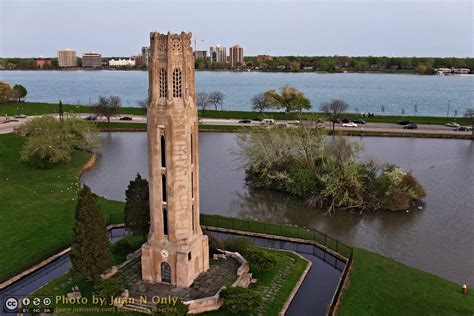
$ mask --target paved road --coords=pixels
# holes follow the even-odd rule
[[[355,127],[342,127],[342,124],[336,124],[336,130],[346,130],[366,132],[393,132],[411,134],[431,134],[454,135],[470,135],[472,132],[463,132],[455,131],[451,128],[441,125],[433,125],[419,124],[417,130],[407,130],[396,124],[390,123],[369,123]],[[253,121],[250,123],[245,124],[239,123],[239,119],[216,119],[204,118],[202,120],[202,124],[209,125],[219,125],[242,126],[259,126],[260,122]],[[33,115],[24,119],[18,119],[18,122],[0,123],[0,134],[11,133],[15,127],[17,127],[32,119]],[[130,121],[121,121],[118,117],[110,119],[112,122],[133,123],[146,123],[146,116],[130,115],[126,115],[133,119]],[[331,123],[327,122],[325,124],[326,128],[331,128]],[[106,119],[102,118],[96,121],[106,122]],[[276,123],[283,123],[288,121],[279,121]],[[85,117],[89,115],[79,115]]]

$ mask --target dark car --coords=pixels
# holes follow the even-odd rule
[[[342,123],[348,123],[352,121],[348,118],[344,118],[342,121]]]
[[[124,116],[125,117],[121,117],[120,120],[123,121],[131,121],[132,119],[132,117]]]
[[[417,129],[417,125],[414,123],[410,123],[405,125],[404,124],[403,129]]]
[[[260,122],[264,119],[260,118],[256,117],[258,118],[254,118],[251,120],[255,121]]]
[[[98,116],[92,115],[90,116],[88,116],[83,119],[85,120],[92,121],[96,121],[97,117]]]
[[[365,124],[367,123],[363,120],[361,119],[357,119],[353,121],[354,123],[359,124]]]
[[[472,131],[472,127],[470,126],[461,126],[458,128],[454,129],[454,131]]]
[[[243,119],[238,121],[240,122],[238,123],[249,124],[251,123],[251,120],[249,119]]]
[[[412,124],[412,122],[408,120],[401,120],[403,121],[398,121],[397,124],[400,125],[404,126],[405,125]]]

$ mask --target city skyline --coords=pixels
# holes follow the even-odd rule
[[[261,0],[254,3],[244,0],[223,3],[219,1],[204,1],[200,3],[184,2],[123,1],[112,7],[112,1],[84,2],[48,0],[41,3],[23,0],[18,1],[2,0],[0,9],[2,13],[0,51],[0,57],[53,57],[61,47],[74,47],[78,53],[98,51],[104,56],[129,56],[138,54],[142,46],[148,46],[150,31],[171,32],[191,31],[197,39],[197,50],[206,50],[217,43],[227,47],[238,44],[245,48],[245,56],[253,56],[265,54],[276,56],[331,56],[335,55],[356,56],[396,56],[473,57],[472,5],[471,1],[439,2],[416,1],[411,3],[398,1],[348,1],[331,3],[320,1],[277,1],[271,3]],[[179,14],[160,14],[165,7],[168,12],[179,12]],[[239,28],[231,27],[238,22]],[[79,15],[74,12],[88,12]],[[22,40],[17,40],[20,33]]]

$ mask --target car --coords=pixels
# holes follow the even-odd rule
[[[450,123],[446,123],[445,126],[450,127],[456,128],[460,128],[461,126],[461,125],[455,122],[448,122]]]
[[[18,114],[20,115],[15,115],[15,118],[26,118],[27,116],[23,114]]]
[[[350,123],[351,121],[352,120],[348,118],[344,118],[342,121],[342,123]]]
[[[410,123],[405,125],[404,124],[403,129],[417,129],[417,125],[414,123]]]
[[[202,124],[203,122],[202,118],[199,118],[198,120],[198,124]]]
[[[354,123],[363,125],[366,124],[366,123],[367,122],[362,119],[357,119],[353,121]]]
[[[472,126],[461,126],[459,127],[454,129],[454,131],[472,131]]]
[[[122,117],[121,116],[119,120],[124,121],[131,121],[132,119],[132,117],[126,116]]]
[[[97,120],[97,116],[93,115],[92,115],[85,117],[84,120],[92,121],[96,121]]]
[[[256,118],[251,119],[254,121],[260,122],[264,119],[258,117]]]
[[[245,124],[251,124],[252,121],[249,119],[243,119],[238,121],[240,122],[238,123]]]
[[[405,125],[412,124],[412,122],[408,120],[400,120],[402,121],[398,121],[397,124],[400,125],[404,126]]]
[[[286,124],[294,125],[298,125],[302,124],[302,122],[298,120],[291,120],[286,122],[288,123]]]
[[[275,120],[273,119],[264,119],[261,121],[261,125],[273,125],[275,122]]]
[[[342,126],[343,127],[355,127],[359,126],[355,123],[351,122],[347,123],[343,123]]]

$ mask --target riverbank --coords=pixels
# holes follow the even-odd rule
[[[2,172],[0,196],[2,207],[0,214],[0,221],[3,225],[0,231],[0,253],[12,256],[0,256],[0,279],[4,279],[20,272],[58,251],[69,246],[72,235],[75,202],[78,186],[77,176],[89,157],[87,153],[75,153],[69,166],[59,166],[50,170],[35,170],[19,161],[19,152],[25,138],[11,134],[0,136],[0,168]],[[386,257],[354,247],[353,272],[350,276],[348,288],[344,291],[340,314],[362,314],[369,308],[372,313],[392,315],[403,314],[438,314],[442,315],[469,314],[474,313],[474,295],[472,289],[466,297],[460,293],[461,286],[428,273],[404,265]],[[100,198],[101,206],[110,222],[122,222],[123,202],[113,201]],[[248,225],[246,220],[222,218],[218,226],[232,225],[242,230],[248,227],[258,232],[277,226],[256,221],[254,225]],[[280,225],[280,229],[272,229],[272,234],[305,237],[295,226]],[[202,214],[201,222],[204,226],[212,222],[213,217]]]

